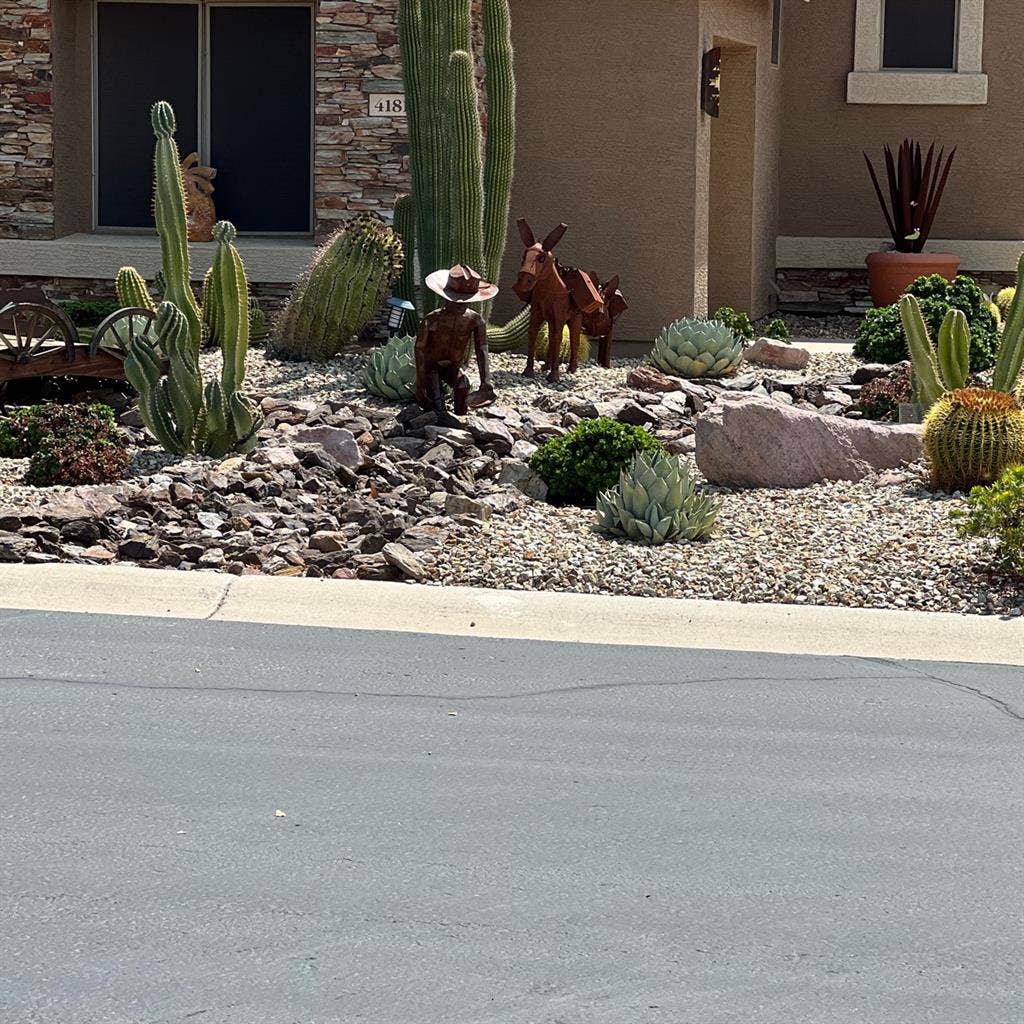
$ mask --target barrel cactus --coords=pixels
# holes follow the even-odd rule
[[[923,441],[934,487],[946,491],[968,491],[972,486],[990,484],[1008,468],[1024,464],[1024,414],[1018,401],[1012,394],[991,389],[966,388],[951,391],[936,402],[925,419]]]
[[[720,377],[733,373],[742,361],[743,339],[722,321],[683,318],[666,327],[657,338],[651,357],[654,364],[667,373],[688,378]]]
[[[1005,320],[1016,294],[1016,287],[1010,286],[1000,290],[995,296],[994,300],[994,304],[998,311],[1001,320]]]
[[[327,361],[350,343],[354,335],[370,321],[392,282],[398,277],[403,264],[403,251],[400,239],[392,229],[370,215],[362,215],[340,228],[317,253],[295,286],[274,335],[268,342],[268,353],[281,359]]]
[[[398,401],[411,401],[415,396],[416,365],[415,360],[415,337],[394,337],[384,346],[373,352],[364,372],[364,384],[368,392],[383,398]]]
[[[597,499],[597,525],[601,531],[647,545],[659,545],[674,539],[693,541],[707,536],[713,527],[719,509],[716,500],[699,494],[688,468],[678,457],[657,453],[637,452],[629,466],[620,471],[619,485],[600,494]]]

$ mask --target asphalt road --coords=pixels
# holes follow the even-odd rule
[[[331,1024],[663,1024],[1014,1024],[1024,1019],[1022,855],[1024,670],[1011,668],[446,638],[207,622],[0,611],[0,1020],[7,1024]]]

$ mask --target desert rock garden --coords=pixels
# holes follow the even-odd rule
[[[601,280],[561,262],[562,224],[541,240],[520,220],[523,261],[513,289],[526,308],[505,325],[492,323],[491,304],[506,239],[514,130],[507,3],[490,0],[489,73],[482,87],[467,52],[457,48],[433,67],[412,14],[403,21],[402,34],[425,65],[405,68],[412,138],[412,194],[399,202],[393,227],[367,215],[350,220],[319,250],[283,310],[268,313],[249,295],[243,240],[225,220],[211,226],[217,254],[201,288],[194,288],[174,112],[166,102],[154,105],[154,209],[163,267],[153,282],[126,266],[117,277],[118,304],[97,322],[72,326],[73,309],[21,304],[0,311],[0,381],[10,383],[0,421],[0,562],[129,563],[153,569],[323,578],[327,601],[332,580],[347,579],[1015,615],[1024,613],[1024,424],[1019,381],[1024,352],[1024,287],[987,297],[969,277],[910,276],[892,302],[865,317],[852,350],[810,351],[792,338],[785,318],[757,325],[733,308],[669,324],[636,359],[612,359],[616,326],[628,312],[628,277]],[[32,376],[60,379],[77,370],[61,361],[110,368],[109,376],[62,401],[39,402]],[[935,182],[912,151],[897,186],[921,191],[933,216]],[[390,295],[393,335],[384,345],[357,347],[355,336],[382,330],[378,314]],[[455,124],[452,137],[418,130],[421,122]],[[485,144],[478,114],[481,87],[491,116]]]

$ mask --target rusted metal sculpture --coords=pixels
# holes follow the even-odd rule
[[[182,175],[186,203],[188,240],[192,242],[207,242],[213,240],[213,228],[217,220],[215,205],[211,195],[215,189],[213,181],[217,173],[215,168],[200,165],[198,153],[191,153],[181,161]]]
[[[497,397],[491,384],[485,320],[468,305],[491,301],[499,291],[496,286],[483,280],[470,268],[462,265],[432,273],[426,279],[427,287],[444,299],[444,305],[428,314],[421,323],[416,340],[416,400],[422,409],[435,411],[440,425],[460,427],[461,423],[456,417],[464,415],[472,408],[479,408],[493,403]],[[471,394],[469,380],[461,367],[471,344],[474,348],[480,377],[480,388]],[[447,410],[444,390],[445,384],[453,389],[454,416]]]
[[[552,252],[568,229],[563,222],[539,243],[523,217],[518,222],[519,232],[526,249],[514,289],[517,296],[530,305],[529,343],[526,376],[533,377],[535,370],[536,341],[542,325],[546,323],[548,328],[548,351],[545,366],[550,381],[560,380],[560,351],[564,328],[568,325],[570,337],[569,373],[577,370],[581,332],[600,340],[600,364],[609,368],[615,320],[628,307],[618,287],[620,279],[616,276],[602,288],[596,275],[560,263]]]

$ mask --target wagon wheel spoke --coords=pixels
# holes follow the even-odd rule
[[[56,321],[51,323],[44,333],[40,334],[30,346],[29,354],[32,354],[40,350],[53,336],[55,332],[62,331],[62,325]],[[33,326],[35,331],[39,319],[35,319]]]

